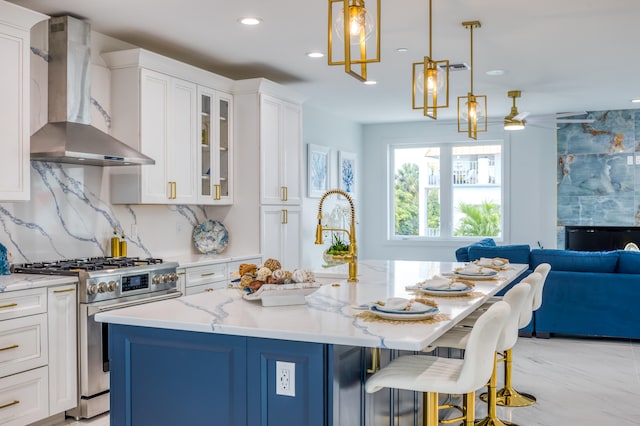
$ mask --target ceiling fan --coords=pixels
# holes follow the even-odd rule
[[[519,113],[515,100],[521,96],[521,91],[518,90],[508,91],[508,97],[512,98],[513,104],[510,113],[504,117],[504,130],[523,130],[527,124],[542,127],[555,128],[557,124],[570,123],[593,123],[595,119],[575,118],[569,118],[588,114],[586,111],[559,113],[536,116],[526,120],[530,113],[526,112]]]

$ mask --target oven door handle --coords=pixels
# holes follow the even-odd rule
[[[164,300],[175,298],[182,296],[182,292],[176,291],[168,294],[141,299],[133,301],[124,302],[102,306],[96,307],[88,306],[88,316],[92,316],[98,313],[104,312],[127,307],[159,301]]]

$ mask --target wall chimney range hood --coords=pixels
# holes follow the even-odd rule
[[[49,35],[48,106],[49,122],[31,136],[31,160],[102,166],[109,166],[155,164],[154,160],[109,135],[90,125],[90,25],[84,21],[68,16],[62,16],[49,19]]]

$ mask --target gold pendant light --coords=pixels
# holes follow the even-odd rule
[[[473,74],[474,70],[473,59],[473,29],[481,26],[479,21],[466,21],[461,24],[470,30],[470,89],[467,96],[458,97],[458,132],[463,133],[467,133],[468,137],[473,139],[477,139],[477,133],[487,131],[487,101],[486,96],[473,94]]]
[[[328,27],[328,65],[344,65],[346,73],[363,82],[367,81],[367,64],[371,63],[380,62],[380,0],[370,0],[376,9],[366,8],[364,0],[329,0]],[[336,40],[340,40],[344,43],[341,49],[338,41],[334,47]],[[376,56],[370,56],[373,52]]]
[[[429,0],[429,20],[428,24],[429,30],[429,56],[425,56],[423,62],[413,63],[412,78],[412,109],[422,109],[424,116],[437,120],[437,110],[441,108],[448,108],[449,104],[449,60],[433,60],[432,49],[432,0]]]

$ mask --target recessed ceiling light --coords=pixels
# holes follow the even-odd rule
[[[505,71],[501,69],[494,69],[496,70],[492,70],[486,71],[486,74],[490,76],[500,76],[505,74]]]
[[[373,80],[368,80],[363,83],[366,85],[376,85],[377,83],[377,81]]]
[[[632,99],[631,102],[634,103],[640,103],[640,99]]]
[[[402,52],[400,53],[408,52],[408,48],[404,47],[401,47],[396,49],[397,52]]]
[[[254,17],[245,17],[237,19],[239,22],[245,25],[252,26],[260,24],[262,21],[262,19]]]
[[[324,54],[321,52],[308,52],[306,55],[311,58],[320,58],[324,57]]]

